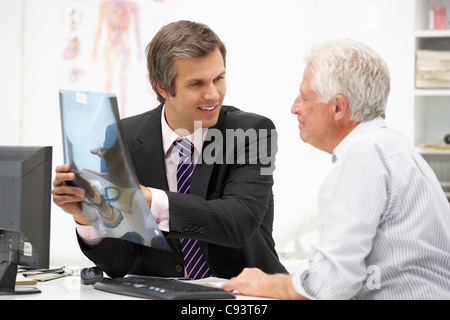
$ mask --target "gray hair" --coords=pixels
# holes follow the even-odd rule
[[[335,95],[340,94],[346,97],[352,115],[351,120],[356,122],[360,122],[378,117],[385,117],[385,111],[390,90],[390,74],[386,63],[383,58],[370,48],[361,42],[349,39],[340,39],[338,40],[326,41],[311,48],[305,59],[305,61],[314,75],[310,85],[312,90],[318,95],[319,100],[323,103],[329,102]]]
[[[171,23],[161,28],[146,48],[147,60],[147,66],[149,73],[149,79],[153,89],[157,95],[159,102],[164,103],[165,99],[160,95],[156,87],[156,83],[163,89],[169,92],[170,96],[175,96],[175,85],[176,71],[174,67],[174,60],[177,58],[199,59],[213,52],[218,48],[221,52],[224,62],[226,66],[226,50],[225,46],[213,30],[204,24],[184,20]]]

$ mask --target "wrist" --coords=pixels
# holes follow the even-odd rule
[[[90,223],[84,214],[80,214],[82,215],[73,215],[73,218],[76,223],[82,226],[89,226],[90,224]]]
[[[276,294],[276,298],[284,300],[303,300],[307,299],[300,294],[299,294],[295,288],[292,282],[292,275],[278,274],[273,277],[275,277],[271,283],[272,291],[274,287],[275,288],[278,288],[278,292]],[[280,284],[281,285],[276,285],[276,283]]]

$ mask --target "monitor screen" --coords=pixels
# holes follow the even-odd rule
[[[36,268],[49,268],[50,237],[51,186],[52,162],[52,147],[0,146],[0,293],[14,292],[17,269],[18,265]]]

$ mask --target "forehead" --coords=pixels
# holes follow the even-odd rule
[[[225,71],[224,61],[221,53],[218,47],[215,51],[203,57],[197,59],[185,58],[176,58],[174,61],[174,66],[177,73],[177,79],[181,80],[200,79],[214,78]]]
[[[309,66],[306,66],[303,74],[303,78],[301,83],[300,86],[300,90],[303,94],[304,93],[311,90],[310,87],[310,83],[313,76],[313,74]]]

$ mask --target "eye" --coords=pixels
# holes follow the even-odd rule
[[[225,74],[223,74],[219,75],[216,79],[215,77],[214,82],[217,82],[225,79]]]
[[[192,82],[190,85],[190,86],[195,87],[199,86],[203,83],[200,81],[194,81],[196,82]]]
[[[300,101],[302,102],[306,102],[307,100],[305,96],[302,92],[300,92],[299,97]]]

